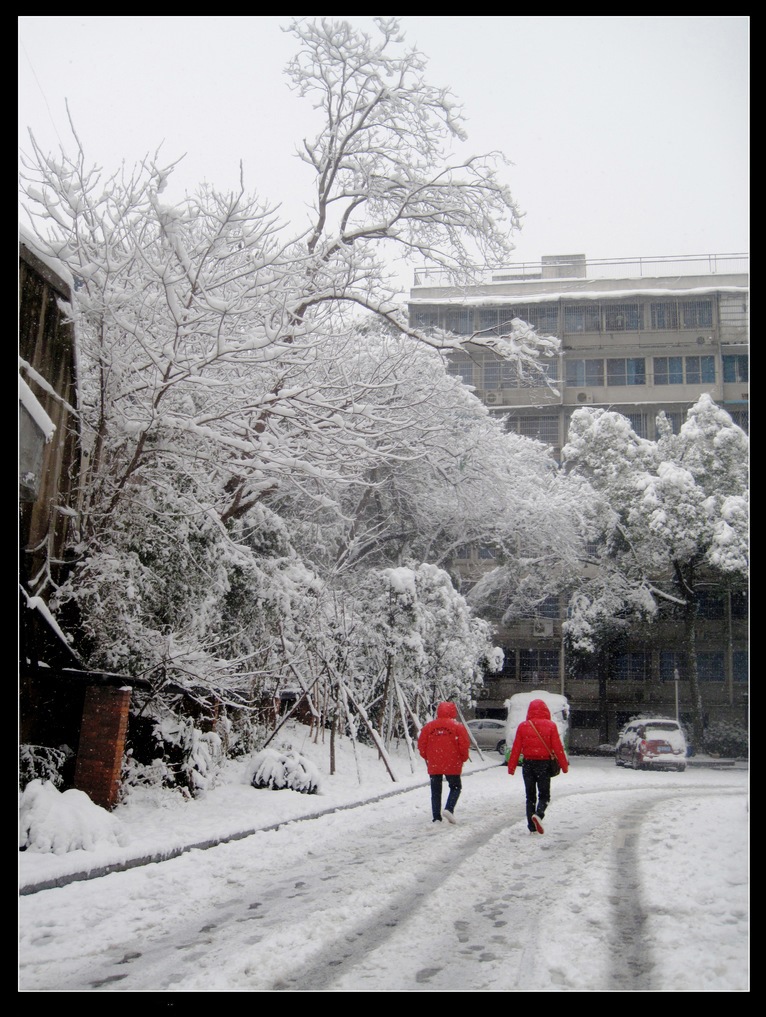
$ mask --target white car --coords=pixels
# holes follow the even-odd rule
[[[687,745],[684,734],[677,721],[669,718],[639,718],[625,726],[619,736],[615,749],[615,762],[617,766],[627,766],[637,769],[677,770],[682,773],[686,768]]]
[[[505,750],[505,721],[487,718],[468,720],[465,724],[479,748],[495,750],[502,755]]]

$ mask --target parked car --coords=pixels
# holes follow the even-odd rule
[[[686,767],[687,746],[684,734],[677,721],[667,718],[641,718],[627,724],[620,733],[615,749],[615,762],[617,766],[627,766],[638,769],[674,770],[682,773]]]
[[[505,748],[505,721],[488,718],[469,720],[466,725],[480,749],[493,749],[503,755]]]
[[[510,755],[518,726],[521,722],[526,720],[528,708],[531,702],[536,699],[542,699],[549,708],[552,720],[556,723],[565,752],[568,752],[569,705],[566,696],[538,689],[527,692],[514,694],[505,703],[507,714],[507,719],[505,723],[506,763]]]

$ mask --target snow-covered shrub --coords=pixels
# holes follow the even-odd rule
[[[187,795],[195,796],[212,787],[225,757],[221,738],[217,733],[200,731],[192,719],[167,714],[132,718],[129,737],[130,745],[123,764],[129,781],[146,786],[154,781],[164,788],[177,788]]]
[[[66,745],[58,748],[28,744],[22,744],[19,749],[19,790],[23,791],[30,782],[36,779],[50,782],[57,788],[61,788],[64,780],[62,769],[67,760],[72,757],[73,753]]]
[[[718,721],[710,723],[705,731],[704,742],[704,751],[710,754],[731,758],[747,758],[749,751],[748,733],[745,726],[731,722]]]
[[[117,817],[93,803],[85,792],[75,789],[59,792],[52,782],[35,779],[29,783],[19,798],[19,850],[46,853],[62,854],[76,850],[92,850],[103,844],[123,846],[126,842],[126,835]]]
[[[288,789],[307,794],[316,794],[319,788],[320,775],[314,764],[290,748],[279,750],[267,748],[256,754],[254,761],[254,772],[251,783],[254,788]]]

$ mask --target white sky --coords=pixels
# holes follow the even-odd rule
[[[210,849],[186,851],[173,859],[22,896],[19,902],[19,986],[21,991],[623,991],[749,991],[748,770],[687,767],[686,773],[650,773],[617,768],[610,757],[571,757],[569,772],[555,778],[543,836],[527,833],[521,771],[510,777],[496,753],[472,750],[456,811],[459,826],[432,823],[425,763],[418,756],[411,767],[404,745],[389,754],[398,782],[394,785],[374,750],[360,746],[358,762],[347,738],[337,744],[337,773],[329,777],[329,742],[315,746],[300,724],[281,733],[321,774],[319,795],[255,789],[248,784],[254,765],[248,760],[229,761],[216,788],[188,803],[169,791],[142,789],[111,814],[93,805],[81,791],[52,792],[22,816],[38,849],[18,854],[21,886],[181,848],[245,831],[281,825]],[[362,809],[348,806],[379,794],[386,796]]]
[[[534,261],[547,254],[583,253],[590,258],[748,252],[749,248],[749,16],[405,17],[400,18],[407,42],[427,54],[429,83],[450,87],[465,108],[469,138],[464,154],[500,149],[512,162],[507,178],[516,201],[526,214],[514,260]],[[294,39],[280,30],[292,20],[287,16],[203,17],[19,16],[19,145],[27,149],[30,127],[45,151],[71,147],[65,107],[66,98],[89,161],[113,170],[123,160],[131,165],[160,146],[167,162],[187,154],[175,175],[175,197],[205,181],[227,190],[237,185],[242,159],[247,189],[282,206],[294,221],[310,198],[307,170],[292,153],[302,138],[312,133],[311,105],[290,93],[282,69],[295,51]],[[367,29],[370,17],[342,16]]]

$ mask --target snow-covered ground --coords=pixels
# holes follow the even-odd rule
[[[109,815],[75,793],[44,793],[23,816],[35,835],[35,846],[19,854],[19,991],[718,991],[749,991],[748,770],[691,766],[684,774],[640,772],[618,768],[610,758],[572,757],[570,772],[555,779],[543,836],[526,832],[521,771],[511,778],[495,753],[473,754],[466,768],[456,826],[432,823],[425,765],[400,746],[391,753],[398,781],[394,783],[374,750],[340,742],[335,776],[328,775],[329,745],[312,743],[307,729],[297,725],[286,736],[322,775],[319,795],[251,788],[252,760],[230,762],[216,787],[192,802],[168,792],[142,790]],[[168,858],[88,880],[83,875],[162,856]],[[32,892],[35,886],[64,882],[73,875],[80,877],[68,884]]]

